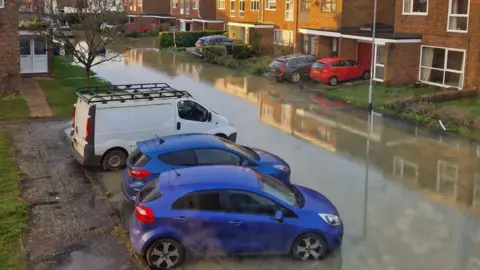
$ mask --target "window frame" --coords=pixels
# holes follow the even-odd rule
[[[206,107],[199,103],[191,100],[184,100],[177,102],[176,111],[177,109],[177,114],[179,118],[185,121],[189,121],[196,122],[204,123],[208,122],[208,115],[209,111]],[[182,102],[188,103],[187,102],[195,103],[195,110],[199,106],[207,112],[207,119],[206,117],[205,121],[199,121],[195,120],[185,119],[180,116],[179,108],[179,104]]]
[[[398,156],[394,156],[393,159],[393,169],[392,173],[394,176],[398,176],[402,182],[406,181],[413,180],[414,184],[418,184],[419,172],[419,168],[418,164],[408,161],[403,158]],[[405,165],[409,166],[415,169],[416,173],[415,174],[415,178],[413,179],[404,179],[404,177]],[[401,171],[397,172],[397,166],[395,165],[400,165],[400,170]]]
[[[172,0],[172,8],[178,8],[178,0]],[[3,0],[0,0],[1,1]]]
[[[238,14],[240,18],[243,18],[245,15],[245,0],[239,0],[238,10]]]
[[[202,166],[221,165],[226,165],[239,166],[241,165],[243,161],[248,161],[246,162],[251,163],[251,161],[242,155],[226,149],[220,148],[215,148],[209,147],[207,148],[197,148],[193,149],[195,153],[197,165]],[[231,155],[233,155],[239,158],[239,164],[220,164],[216,163],[212,164],[202,164],[197,154],[197,151],[201,151],[203,150],[207,150],[222,151]]]
[[[386,46],[386,44],[375,44],[374,57],[374,62],[373,79],[374,81],[383,82],[384,80],[382,77],[381,79],[376,77],[377,74],[376,69],[377,71],[377,67],[381,67],[383,70],[383,74],[385,77],[385,64],[386,63],[382,64],[377,63],[377,55],[378,47],[381,46],[384,48],[384,54],[387,49]],[[385,54],[383,57],[384,57],[385,60]]]
[[[194,10],[198,10],[199,8],[199,0],[193,0],[192,10],[193,9]]]
[[[227,1],[223,0],[217,0],[217,9],[221,10],[225,10],[225,2]],[[223,5],[222,7],[220,4],[221,2]]]
[[[293,46],[294,40],[293,31],[290,30],[274,29],[274,44],[284,46]],[[283,34],[284,32],[288,32],[289,34],[289,41],[286,45],[286,43],[284,43]],[[280,42],[277,41],[277,37],[280,32],[281,34],[282,41]]]
[[[414,1],[416,0],[404,0],[402,2],[402,15],[420,16],[426,16],[428,15],[429,3],[430,0],[426,0],[427,2],[426,7],[426,11],[424,12],[412,12],[414,11],[405,12],[405,1],[411,1],[412,3],[412,4],[411,6],[413,11],[413,2]]]
[[[277,3],[277,1],[275,0],[266,0],[266,5],[265,10],[270,11],[276,11]],[[274,4],[274,6],[272,9],[272,4]]]
[[[0,9],[3,9],[5,6],[5,0],[0,0]]]
[[[449,0],[448,3],[449,7],[448,5],[447,24],[447,32],[460,33],[468,33],[469,25],[469,18],[470,10],[471,0],[466,0],[468,1],[467,14],[453,14],[452,11],[452,5],[454,0]],[[467,18],[466,21],[466,29],[464,30],[460,30],[450,29],[450,22],[452,17],[455,18]]]
[[[170,205],[170,209],[176,211],[185,211],[194,212],[199,211],[203,212],[222,213],[226,212],[226,207],[223,197],[222,192],[223,194],[223,190],[219,189],[203,189],[201,190],[197,190],[189,192],[184,194],[179,198],[178,198]],[[178,202],[189,196],[194,195],[205,193],[214,193],[214,192],[218,193],[220,202],[221,210],[217,211],[212,210],[194,209],[188,209],[182,208],[184,209],[178,209],[174,208],[174,205]]]
[[[452,88],[463,89],[465,80],[465,76],[466,54],[466,49],[461,49],[445,47],[433,46],[425,45],[421,45],[420,52],[419,67],[419,71],[418,78],[420,82],[431,85],[441,87],[445,87],[449,88],[453,86],[445,85],[445,72],[457,73],[461,75],[460,82],[460,86]],[[443,69],[435,68],[432,67],[422,66],[423,54],[423,48],[444,49],[446,53],[445,56]],[[448,51],[463,52],[463,58],[462,69],[461,71],[455,70],[447,69],[448,61]],[[422,80],[422,68],[428,68],[433,70],[442,71],[444,72],[443,80],[443,84],[435,83]]]
[[[320,5],[320,12],[323,13],[336,13],[337,11],[337,0],[321,0]],[[331,10],[324,10],[323,8],[324,4],[329,4]],[[335,8],[333,11],[332,8],[332,4],[335,4]]]
[[[260,0],[250,0],[250,10],[253,11],[259,11],[260,9]]]
[[[309,12],[310,10],[310,0],[300,0],[300,12]],[[333,0],[331,1],[336,1],[334,0]]]
[[[225,210],[227,213],[234,214],[242,215],[263,216],[269,216],[269,215],[250,213],[242,213],[230,211],[230,200],[229,193],[239,193],[252,194],[260,197],[273,203],[277,207],[276,211],[279,210],[283,212],[285,218],[298,218],[298,215],[287,206],[277,200],[263,194],[248,190],[236,189],[226,189],[222,191],[223,195],[223,199],[222,197],[221,199],[224,204]]]
[[[230,17],[235,17],[236,13],[236,0],[230,0],[229,6],[230,14],[229,13]],[[233,3],[233,7],[232,9],[232,5]]]
[[[454,182],[454,187],[453,194],[452,196],[456,199],[457,197],[459,172],[459,168],[458,164],[454,164],[444,160],[438,158],[437,163],[437,170],[436,185],[436,189],[440,194],[444,194],[441,191],[441,178],[440,174],[441,170],[441,165],[445,165],[444,169],[445,168],[449,168],[447,167],[450,166],[454,168],[456,172],[456,176],[454,180],[450,179],[445,179],[448,181]]]
[[[295,17],[294,10],[295,10],[294,6],[295,4],[295,0],[285,0],[285,14],[284,12],[285,17],[285,21],[294,21]],[[290,9],[287,9],[287,5],[290,5]],[[287,14],[291,16],[291,18],[287,17]]]

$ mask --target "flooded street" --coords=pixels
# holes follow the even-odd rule
[[[115,84],[166,82],[176,89],[189,91],[193,96],[233,122],[238,131],[238,143],[261,148],[279,155],[292,166],[292,182],[307,186],[323,193],[337,206],[345,224],[346,233],[342,250],[327,261],[311,265],[280,259],[243,259],[232,267],[224,265],[218,269],[241,269],[241,264],[247,269],[284,269],[295,267],[302,269],[387,270],[419,269],[424,270],[480,270],[480,145],[453,135],[431,133],[422,128],[383,117],[375,113],[370,123],[366,111],[354,109],[342,103],[330,101],[312,92],[294,90],[290,84],[272,82],[262,77],[244,76],[226,68],[209,65],[179,54],[162,53],[155,49],[137,48],[129,51],[118,61],[99,65],[93,69],[101,77]],[[205,269],[201,262],[188,269]],[[370,135],[367,131],[369,123],[373,127]]]

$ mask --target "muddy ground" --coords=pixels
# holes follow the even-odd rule
[[[91,183],[85,175],[85,171],[71,156],[69,150],[61,140],[60,131],[65,125],[65,121],[59,120],[33,120],[24,122],[1,124],[0,129],[6,131],[17,150],[17,156],[18,164],[24,176],[24,188],[23,195],[30,205],[30,218],[29,231],[25,234],[24,243],[25,247],[28,251],[28,260],[29,268],[36,270],[70,270],[139,269],[138,264],[132,257],[124,242],[112,233],[118,231],[115,212],[109,205],[101,190]]]

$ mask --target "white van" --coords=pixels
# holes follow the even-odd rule
[[[176,90],[164,83],[116,85],[109,86],[93,87],[77,90],[78,98],[73,111],[72,130],[71,139],[73,146],[73,155],[81,164],[91,166],[100,165],[106,170],[117,170],[124,167],[128,156],[136,147],[136,142],[143,140],[170,135],[189,133],[207,133],[223,137],[235,142],[237,135],[236,130],[228,119],[209,109],[185,91]]]

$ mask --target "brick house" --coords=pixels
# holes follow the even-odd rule
[[[124,10],[128,17],[130,23],[135,23],[136,28],[156,29],[163,30],[169,30],[169,27],[174,26],[176,18],[170,14],[170,1],[142,0],[129,0],[124,2]]]
[[[251,44],[259,49],[265,49],[272,48],[272,44],[282,47],[293,48],[295,45],[295,38],[297,27],[297,15],[296,17],[297,6],[295,0],[217,0],[217,13],[224,14],[227,25],[230,38],[246,43]]]
[[[217,30],[225,30],[223,16],[217,17],[216,6],[216,0],[170,0],[171,10],[171,14],[177,18],[177,26],[180,31],[194,31]]]

